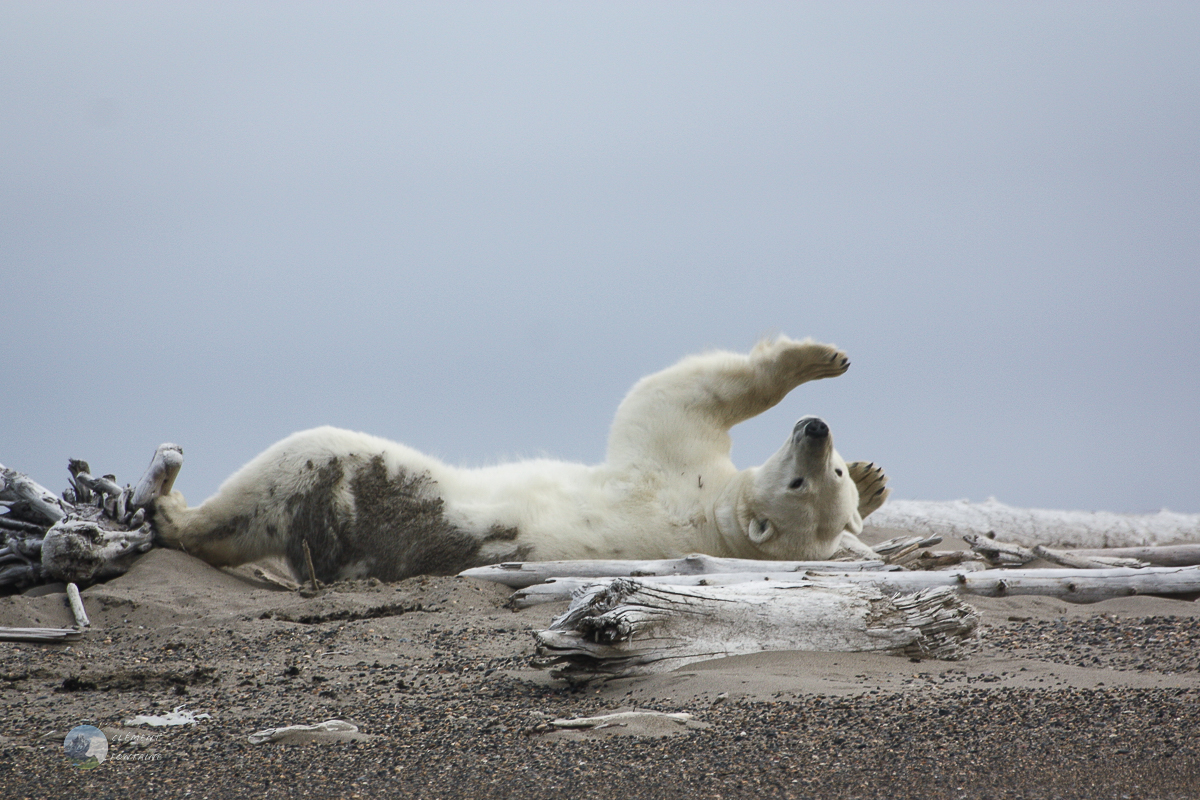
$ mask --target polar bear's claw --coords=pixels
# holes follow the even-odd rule
[[[859,462],[848,462],[847,467],[850,477],[856,484],[859,494],[859,514],[863,519],[883,504],[890,492],[887,486],[888,479],[882,468],[871,462]]]

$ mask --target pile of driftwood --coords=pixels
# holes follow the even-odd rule
[[[76,582],[90,583],[123,574],[137,556],[153,547],[153,535],[142,508],[133,501],[137,489],[118,486],[114,475],[93,476],[87,463],[78,459],[69,461],[70,487],[58,497],[25,475],[0,464],[0,537],[0,589],[17,590],[52,581],[66,582],[66,594],[76,625],[71,628],[0,628],[0,639],[27,641],[61,641],[77,637],[90,624]]]
[[[125,574],[133,560],[153,546],[153,531],[146,519],[145,507],[158,495],[170,491],[182,462],[182,449],[170,443],[159,446],[146,471],[136,485],[119,486],[114,475],[93,476],[87,462],[73,459],[68,462],[69,486],[59,497],[24,474],[0,464],[0,572],[0,591],[18,589],[50,581],[92,583]]]
[[[564,680],[579,681],[659,672],[698,660],[770,650],[849,651],[887,651],[921,658],[958,659],[971,651],[979,618],[962,596],[1046,595],[1081,604],[1140,593],[1194,599],[1200,592],[1200,545],[1105,550],[1063,551],[1005,543],[986,536],[966,538],[971,550],[940,553],[927,549],[940,542],[939,536],[894,538],[875,547],[876,560],[813,562],[750,561],[697,555],[663,561],[588,561],[503,564],[467,570],[462,575],[497,582],[516,589],[509,603],[515,608],[570,599],[569,609],[536,635],[536,663]],[[1066,568],[1018,568],[1040,558]]]
[[[153,547],[155,534],[146,519],[145,506],[162,491],[169,491],[182,463],[182,450],[177,445],[165,444],[158,448],[148,469],[136,485],[119,486],[114,475],[93,476],[87,461],[69,460],[70,486],[58,497],[26,475],[0,464],[0,579],[0,591],[14,591],[49,582],[63,582],[76,626],[69,628],[0,628],[0,640],[37,641],[59,641],[77,637],[90,624],[80,596],[78,583],[88,584],[124,574],[136,558]]]
[[[131,503],[134,488],[117,486],[114,476],[94,477],[86,461],[70,460],[70,487],[60,496],[56,496],[24,474],[0,465],[0,502],[8,508],[0,517],[0,535],[3,539],[0,556],[0,587],[22,588],[47,581],[89,582],[123,574],[135,557],[152,546],[153,534],[145,519],[145,511]]]

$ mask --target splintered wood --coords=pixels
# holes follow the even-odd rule
[[[808,650],[846,652],[883,651],[947,659],[961,657],[978,624],[976,613],[948,587],[938,587],[893,599],[872,586],[842,586],[823,588],[809,585],[741,584],[734,587],[680,587],[618,577],[585,590],[549,628],[536,634],[536,666],[551,669],[554,676],[574,682],[666,671],[694,661],[771,650]]]

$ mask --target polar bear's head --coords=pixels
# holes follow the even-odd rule
[[[784,446],[760,467],[740,473],[732,493],[718,510],[718,524],[723,535],[741,556],[777,560],[815,560],[827,558],[837,549],[839,537],[844,530],[858,535],[862,529],[862,520],[858,510],[858,491],[844,461],[834,448],[829,427],[821,418],[810,416],[798,421]]]

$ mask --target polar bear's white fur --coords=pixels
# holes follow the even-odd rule
[[[595,466],[549,460],[530,460],[477,469],[457,469],[405,446],[365,434],[325,427],[294,434],[269,448],[228,479],[213,497],[192,509],[176,491],[155,500],[154,525],[165,540],[216,565],[232,565],[283,554],[298,574],[305,574],[303,544],[308,543],[319,580],[370,576],[393,581],[417,574],[450,574],[472,566],[515,560],[676,557],[695,552],[732,557],[799,560],[824,559],[838,549],[840,537],[860,532],[863,516],[884,502],[886,477],[872,464],[846,464],[834,449],[827,424],[813,416],[800,420],[778,452],[761,466],[738,471],[730,460],[729,428],[772,407],[801,382],[842,375],[850,361],[830,345],[781,338],[760,343],[748,354],[712,352],[690,357],[637,383],[620,405],[611,428],[606,462]]]

